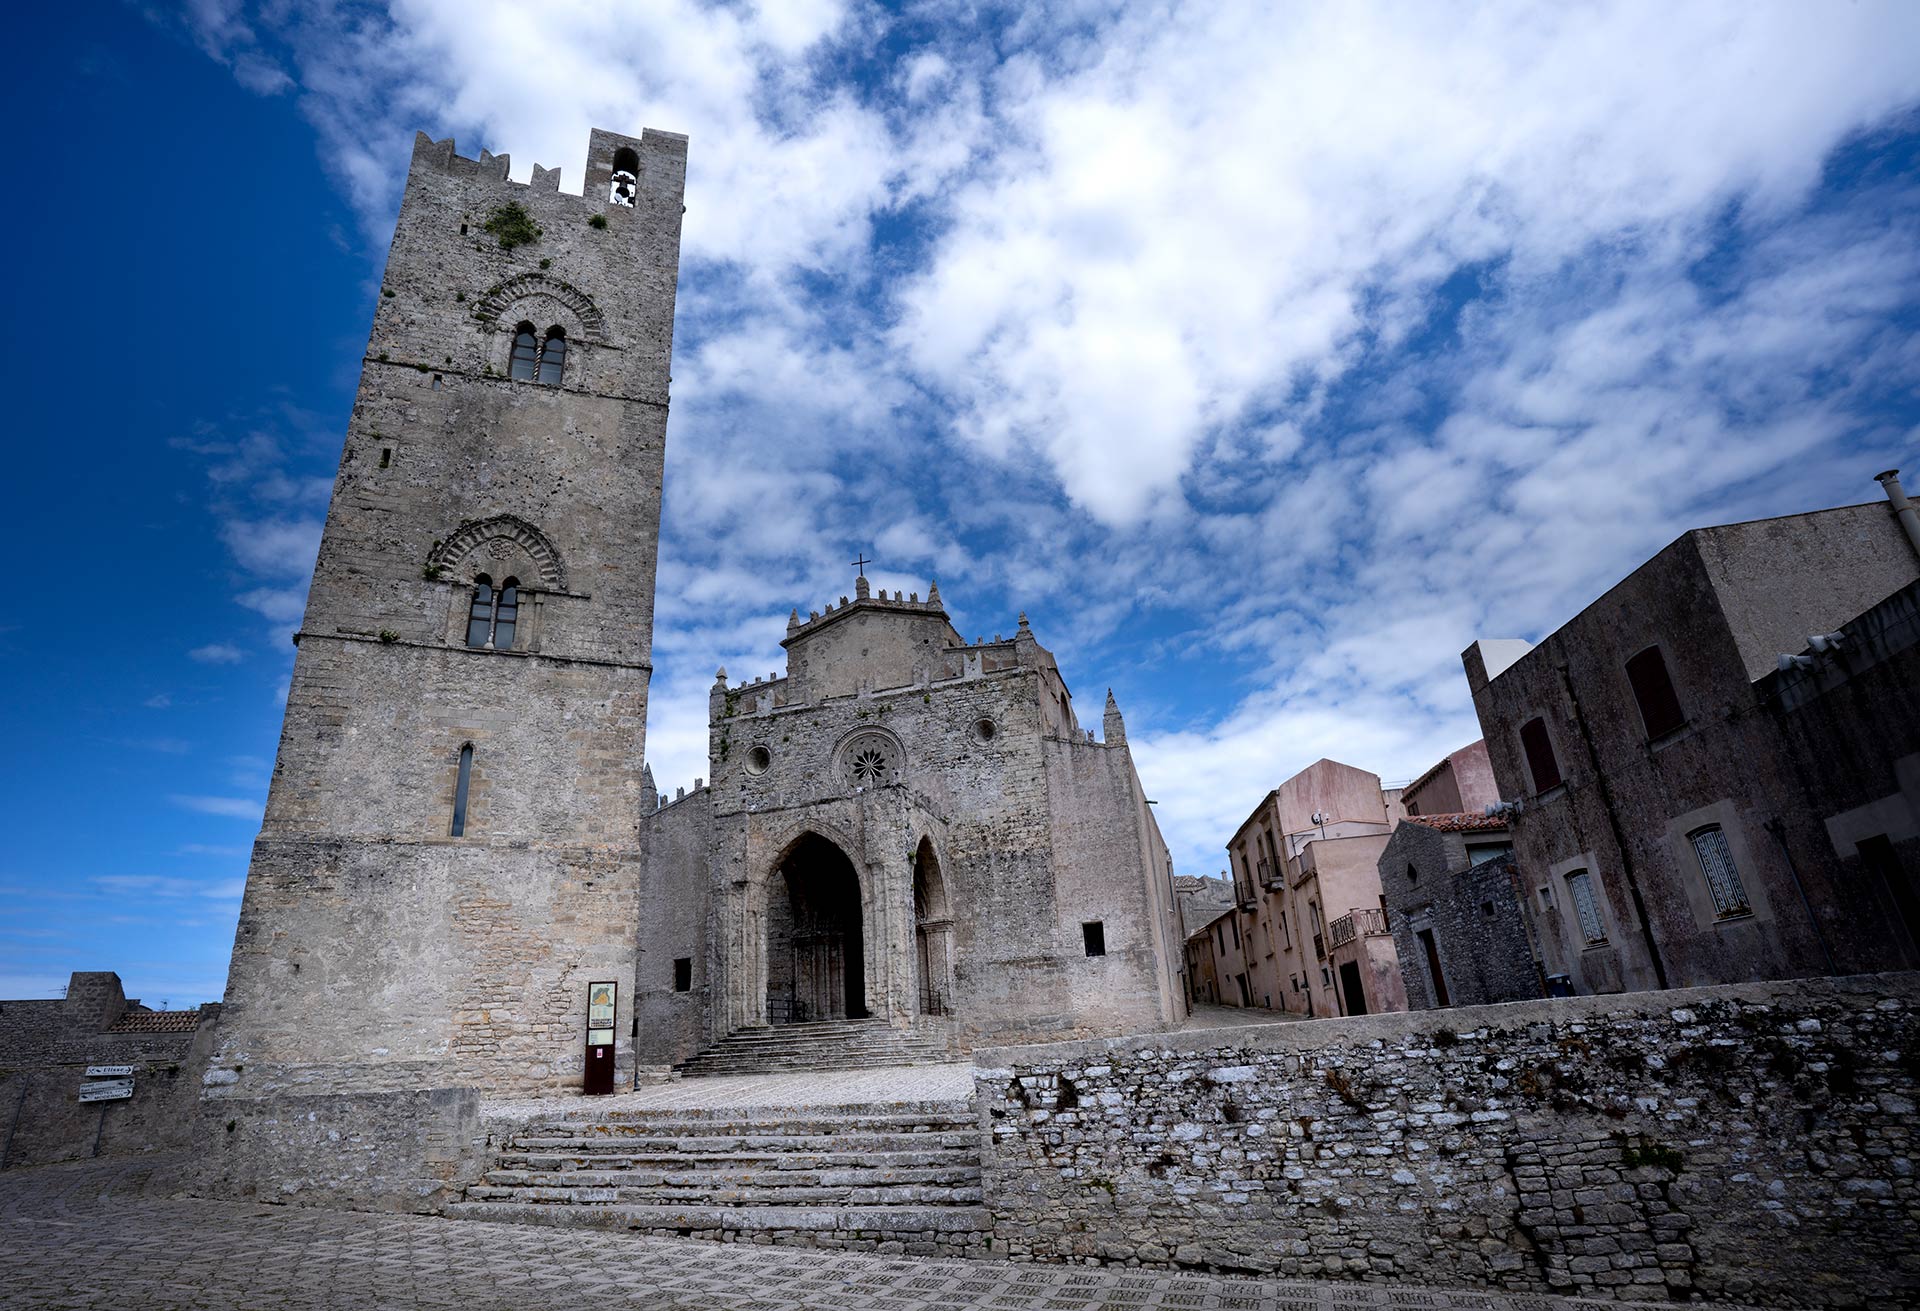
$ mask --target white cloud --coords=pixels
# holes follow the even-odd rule
[[[263,815],[263,806],[258,802],[244,798],[174,794],[169,799],[172,803],[183,808],[201,813],[225,817],[257,820]]]
[[[990,34],[972,7],[922,7],[930,37],[877,68],[889,16],[851,5],[545,7],[405,0],[385,18],[291,3],[244,21],[237,6],[203,0],[196,33],[215,57],[295,70],[303,105],[375,248],[383,250],[413,127],[514,153],[516,176],[559,162],[575,184],[589,126],[664,127],[692,135],[649,750],[662,784],[706,773],[706,688],[716,664],[747,671],[776,664],[786,613],[847,591],[854,548],[881,556],[874,575],[917,591],[933,569],[967,633],[1005,628],[1026,607],[1078,687],[1118,681],[1147,784],[1182,861],[1203,867],[1263,791],[1321,754],[1405,777],[1475,736],[1457,652],[1480,634],[1539,636],[1688,524],[1856,499],[1913,438],[1862,420],[1862,397],[1914,391],[1920,370],[1898,316],[1920,300],[1920,222],[1898,179],[1841,214],[1804,205],[1836,149],[1920,104],[1920,10],[1910,5],[1665,7],[1604,3],[1527,11],[1333,4],[1032,8]],[[235,560],[259,582],[238,599],[281,626],[297,623],[324,479],[294,479],[271,424],[234,439],[196,435],[217,487],[247,489],[222,515]]]
[[[238,663],[245,659],[245,652],[231,644],[217,643],[195,648],[188,652],[189,658],[199,663],[216,664],[231,664]]]
[[[266,576],[303,578],[311,572],[320,539],[322,525],[319,519],[277,520],[261,521],[230,521],[222,527],[222,538],[243,568]]]

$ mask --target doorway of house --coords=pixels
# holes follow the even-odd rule
[[[1368,1013],[1361,973],[1356,962],[1349,961],[1341,964],[1339,970],[1342,991],[1344,998],[1347,1014],[1351,1016],[1364,1015]]]

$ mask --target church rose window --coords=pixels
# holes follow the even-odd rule
[[[851,768],[856,782],[864,786],[872,786],[884,780],[887,763],[884,753],[876,747],[862,747],[854,753],[851,760]]]

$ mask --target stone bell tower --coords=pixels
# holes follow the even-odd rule
[[[269,800],[248,877],[208,1094],[223,1097],[464,1086],[509,1092],[580,1084],[588,982],[619,981],[617,1064],[629,1069],[637,851],[670,362],[687,140],[652,129],[635,138],[593,131],[583,196],[559,191],[559,171],[534,167],[529,184],[509,182],[507,156],[458,157],[452,141],[417,139],[303,621]]]

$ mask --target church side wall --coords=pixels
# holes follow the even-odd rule
[[[648,816],[641,824],[642,858],[633,999],[638,1032],[634,1040],[636,1062],[641,1068],[669,1066],[691,1059],[707,1042],[712,991],[709,977],[710,857],[713,834],[713,790],[707,787]],[[690,987],[685,991],[675,989],[675,961],[690,961]]]
[[[1152,1030],[1169,1024],[1177,1014],[1165,963],[1172,948],[1168,936],[1170,883],[1165,848],[1143,817],[1144,804],[1125,745],[1047,739],[1045,749],[1053,881],[1057,903],[1052,949],[1066,964],[1073,1009],[1071,1029],[1091,1034]],[[1092,920],[1101,922],[1106,954],[1087,957],[1082,926]]]
[[[982,1184],[997,1255],[1216,1268],[1281,1275],[1654,1300],[1697,1298],[1776,1305],[1911,1305],[1920,1295],[1920,1190],[1910,1166],[1920,1142],[1914,1051],[1920,1047],[1920,974],[1902,973],[1554,1000],[977,1052],[975,1080],[988,1147]]]

